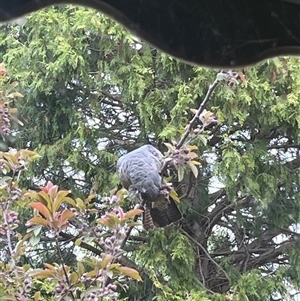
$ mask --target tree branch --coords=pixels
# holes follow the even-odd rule
[[[118,106],[120,106],[122,109],[123,105],[123,102],[122,104],[121,100],[107,92],[103,90],[101,90],[100,93],[104,95],[104,96],[113,100],[113,101],[117,102]],[[110,102],[106,102],[107,104],[112,105],[112,103]],[[105,101],[101,100],[99,101],[103,102]]]
[[[176,146],[176,149],[180,149],[184,144],[190,133],[194,125],[199,118],[199,117],[204,110],[206,105],[210,99],[211,96],[213,92],[219,83],[221,81],[217,79],[209,86],[209,88],[204,99],[201,103],[197,111],[197,112],[186,127],[184,134],[182,136]],[[163,165],[160,172],[163,175],[166,170],[169,163],[167,160],[166,160]]]
[[[186,128],[185,132],[179,141],[176,147],[178,149],[180,149],[183,145],[188,137],[188,136],[194,125],[199,118],[199,117],[204,110],[206,105],[210,99],[211,96],[213,92],[219,83],[221,81],[217,79],[213,82],[214,83],[210,85],[206,95],[204,99],[200,105],[197,111],[197,112],[191,120]]]
[[[146,272],[142,270],[142,268],[134,263],[134,262],[127,257],[123,255],[121,255],[121,256],[117,258],[117,261],[123,265],[126,266],[128,266],[137,270],[142,271],[146,276]],[[80,247],[93,253],[96,255],[101,256],[103,251],[103,250],[99,245],[99,248],[94,247],[89,244],[85,243],[86,242],[81,242]],[[80,236],[73,236],[64,232],[60,232],[59,235],[63,238],[69,240],[67,241],[71,241],[75,242],[79,237]]]
[[[275,149],[286,149],[284,150],[291,148],[295,148],[300,149],[300,145],[298,144],[291,144],[289,145],[276,145],[268,146],[267,148],[268,150]]]
[[[254,269],[252,268],[257,268],[263,265],[271,262],[279,256],[281,255],[288,250],[295,247],[296,245],[296,241],[290,241],[283,244],[279,247],[275,249],[275,248],[269,250],[264,252],[259,256],[255,258],[250,259],[248,263],[247,270]]]
[[[205,231],[206,235],[209,236],[212,230],[212,229],[218,222],[225,213],[228,213],[236,209],[237,206],[241,206],[245,207],[245,205],[249,205],[251,201],[250,197],[247,196],[242,198],[236,202],[229,203],[227,196],[226,196],[223,201],[216,205],[216,207],[209,213],[208,213],[206,217],[204,226],[206,230]]]
[[[228,275],[226,271],[214,260],[204,246],[202,246],[202,244],[195,240],[195,239],[182,229],[181,228],[181,232],[186,236],[195,244],[200,247],[210,261],[215,264],[216,267],[221,270],[228,281],[230,287],[231,281],[231,280]],[[210,289],[209,291],[211,292]]]

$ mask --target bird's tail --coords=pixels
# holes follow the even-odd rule
[[[182,215],[174,200],[171,198],[169,198],[169,202],[162,194],[157,201],[153,202],[150,206],[150,213],[153,223],[156,227],[164,227],[174,222],[175,222],[179,221],[182,217]]]
[[[143,214],[143,226],[146,231],[152,230],[156,227],[155,226],[153,222],[153,218],[152,220],[150,209],[147,207],[145,207]]]

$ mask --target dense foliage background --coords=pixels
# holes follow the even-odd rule
[[[129,281],[127,290],[119,289],[121,300],[233,300],[238,301],[293,300],[299,292],[300,280],[300,196],[299,191],[300,171],[300,66],[299,59],[284,57],[266,61],[244,70],[247,79],[233,86],[226,81],[219,84],[206,108],[217,116],[219,124],[188,142],[197,146],[200,165],[197,179],[189,172],[181,182],[174,176],[173,184],[181,198],[180,206],[184,216],[182,222],[163,229],[146,232],[137,226],[123,249],[127,252],[122,258],[126,265],[139,271],[144,282]],[[7,82],[19,82],[18,91],[25,96],[17,99],[10,105],[18,108],[18,117],[25,125],[14,123],[11,135],[2,137],[1,150],[6,152],[10,148],[34,150],[42,157],[30,165],[20,179],[21,187],[34,190],[50,181],[62,189],[71,190],[71,196],[74,200],[92,195],[89,201],[100,211],[85,212],[84,223],[80,224],[81,229],[68,227],[63,230],[60,247],[67,265],[75,267],[80,257],[101,254],[101,244],[92,238],[93,223],[103,213],[102,202],[119,183],[115,170],[116,159],[122,154],[149,142],[165,152],[164,142],[178,141],[193,114],[190,109],[197,109],[218,71],[184,64],[150,46],[133,36],[112,20],[92,10],[70,6],[50,7],[28,16],[25,25],[2,25],[0,31],[0,61],[4,62],[8,71]],[[58,263],[57,245],[52,241],[47,228],[37,234],[38,240],[22,255],[21,262],[33,268],[43,267],[43,262]],[[18,210],[21,223],[16,231],[24,235],[26,231],[25,223],[32,215],[32,210],[24,204]],[[35,285],[44,293],[43,300],[55,300],[51,291],[51,280]],[[134,205],[129,201],[121,203],[125,211]],[[6,240],[1,239],[2,248],[6,249]],[[70,242],[73,235],[77,240],[76,244]],[[4,262],[10,260],[3,255],[0,259]],[[83,235],[85,244],[78,243]]]

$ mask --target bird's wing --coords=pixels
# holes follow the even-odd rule
[[[162,183],[161,177],[159,173],[164,163],[162,154],[157,149],[150,145],[145,145],[121,157],[117,163],[117,170],[122,184],[131,194],[140,196],[146,203],[144,215],[144,228],[153,229],[153,223],[159,227],[163,227],[173,222],[180,220],[182,216],[173,199],[167,200],[165,196],[160,194]]]
[[[164,227],[174,222],[179,221],[182,217],[182,215],[177,206],[177,205],[174,200],[170,197],[167,201],[165,197],[166,196],[160,195],[158,199],[154,202],[152,204],[150,209],[150,213],[154,224],[158,227]]]
[[[122,185],[127,189],[140,193],[145,200],[150,202],[154,201],[158,197],[161,184],[161,178],[159,172],[163,164],[163,155],[156,149],[150,145],[145,145],[123,156],[118,160],[117,165],[117,169]]]

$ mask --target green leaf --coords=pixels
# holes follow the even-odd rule
[[[178,181],[181,182],[183,180],[185,171],[184,167],[180,166],[179,166],[177,170],[178,177]]]
[[[77,238],[79,239],[76,239],[74,244],[77,246],[80,246],[82,242],[82,238]]]
[[[190,161],[188,162],[187,163],[187,164],[191,170],[193,174],[195,177],[196,179],[198,176],[198,170],[196,166]]]
[[[133,209],[125,213],[125,218],[128,219],[132,218],[137,215],[141,214],[143,211],[144,210],[138,209]]]
[[[206,139],[205,135],[199,135],[197,136],[204,146],[207,146],[207,137]]]
[[[137,270],[127,267],[119,267],[118,269],[121,273],[134,279],[140,281],[142,281],[142,279],[139,274]]]
[[[175,202],[179,203],[180,201],[180,200],[177,193],[174,189],[172,189],[169,194],[169,195]]]
[[[69,193],[69,191],[61,190],[60,192],[59,190],[54,198],[53,207],[53,212],[56,212],[60,206],[63,200],[65,200],[66,197]],[[70,198],[72,200],[72,204],[76,205],[75,204],[75,202]]]
[[[85,268],[82,262],[80,261],[78,261],[77,264],[77,271],[80,278],[85,272]]]
[[[108,268],[107,267],[112,261],[114,257],[113,256],[109,254],[105,254],[102,259],[101,266],[102,269]]]
[[[78,280],[78,276],[76,272],[72,272],[70,276],[70,284],[75,284]]]

